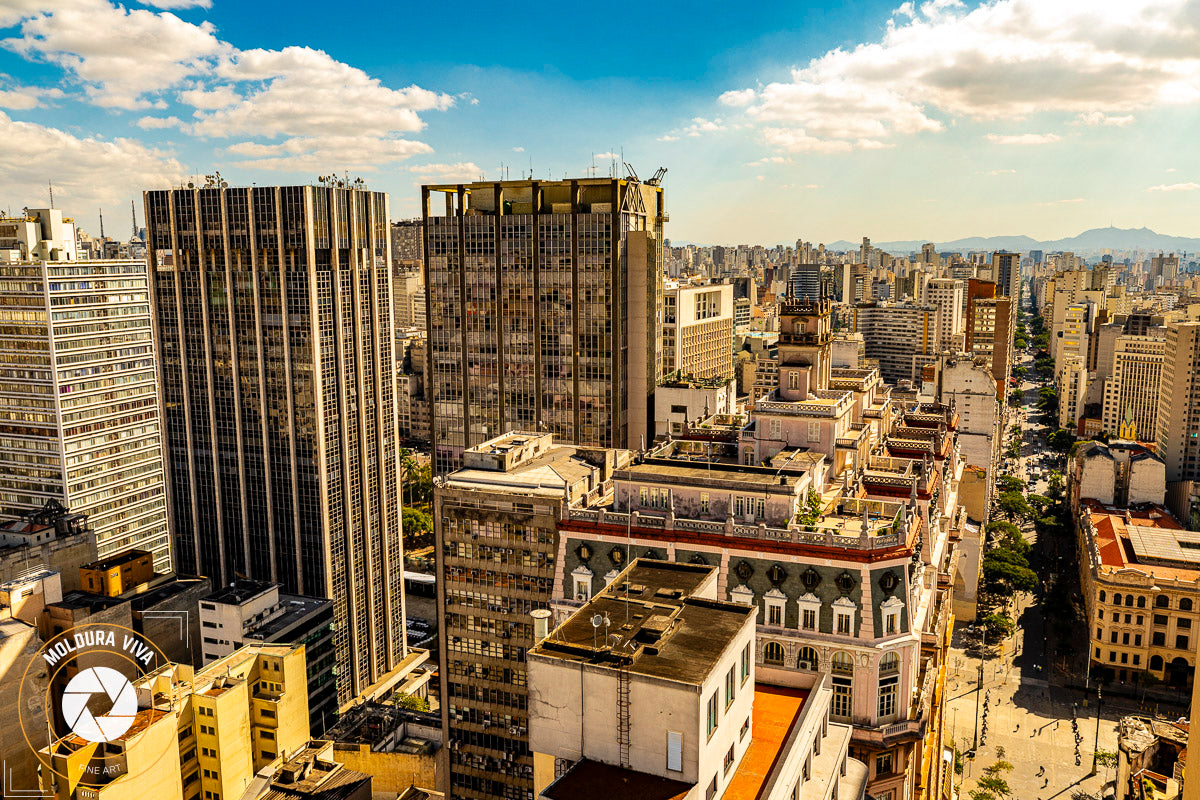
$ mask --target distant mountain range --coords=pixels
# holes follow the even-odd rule
[[[1111,227],[1089,229],[1076,236],[1056,240],[1040,241],[1024,235],[981,237],[971,237],[935,243],[938,252],[956,252],[1005,250],[1023,252],[1031,250],[1056,251],[1072,251],[1081,256],[1094,255],[1106,250],[1117,252],[1135,250],[1173,252],[1200,252],[1200,239],[1160,234],[1147,228],[1127,229]],[[914,240],[910,241],[872,242],[874,246],[894,254],[905,254],[920,250],[921,245],[930,240]],[[826,244],[827,249],[842,251],[858,249],[862,243],[842,240]]]

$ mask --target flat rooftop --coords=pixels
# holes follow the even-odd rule
[[[121,552],[83,565],[82,569],[107,570],[139,559],[145,557],[152,557],[152,553],[148,551],[134,549]]]
[[[271,582],[245,579],[237,579],[227,586],[217,590],[201,599],[204,601],[229,605],[239,605],[274,588],[279,585]]]
[[[570,770],[542,791],[541,796],[550,800],[682,800],[696,785],[643,772],[590,760],[584,759],[572,766]]]
[[[247,639],[255,639],[268,640],[325,606],[332,606],[332,600],[303,596],[281,594],[279,598],[284,613],[269,620],[251,629],[247,635]]]
[[[774,767],[785,754],[784,747],[808,696],[807,691],[790,688],[761,685],[755,685],[752,718],[752,740],[723,796],[723,800],[756,800],[761,796]]]
[[[694,596],[714,579],[715,569],[711,567],[638,558],[624,574],[565,621],[530,652],[539,657],[611,667],[626,665],[628,672],[698,685],[708,677],[727,645],[756,613],[753,607]]]
[[[1193,581],[1200,577],[1200,535],[1184,530],[1166,508],[1153,504],[1127,509],[1111,509],[1094,500],[1084,499],[1081,504],[1087,513],[1094,542],[1099,555],[1101,568],[1113,571],[1124,569],[1138,569],[1165,578]]]

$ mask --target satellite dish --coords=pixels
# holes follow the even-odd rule
[[[604,617],[599,614],[595,614],[592,618],[591,622],[593,627],[597,628],[604,624]]]

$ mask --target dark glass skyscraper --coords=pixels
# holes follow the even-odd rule
[[[239,577],[280,582],[287,591],[333,599],[338,699],[343,703],[385,675],[405,656],[402,554],[388,206],[387,195],[348,187],[280,187],[183,189],[147,192],[148,257],[153,289],[172,517],[179,570],[210,576],[217,587]]]

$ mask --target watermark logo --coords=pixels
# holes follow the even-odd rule
[[[137,697],[133,686],[126,677],[114,669],[98,666],[85,669],[70,679],[63,691],[61,701],[62,712],[66,723],[76,735],[91,742],[101,743],[113,741],[124,735],[134,722],[138,709]],[[111,705],[111,710],[106,714],[94,716],[88,705],[96,696],[106,696]]]

